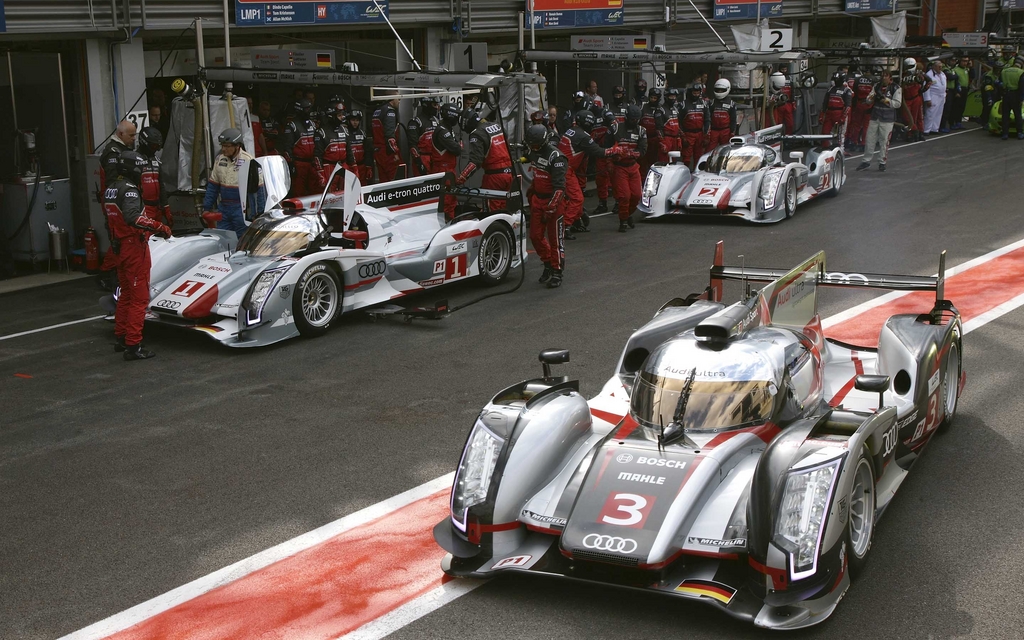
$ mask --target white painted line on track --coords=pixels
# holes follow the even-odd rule
[[[3,336],[0,336],[0,341],[6,340],[55,329],[82,323],[84,323],[102,319],[107,316],[101,315],[97,316],[71,321],[37,329],[30,330]]]
[[[963,330],[964,334],[969,333],[1024,305],[1024,294],[1023,294],[1001,304],[994,308],[968,321],[963,323]]]
[[[419,500],[451,487],[454,477],[454,471],[375,504],[228,566],[66,636],[59,640],[90,640],[102,638],[123,630],[219,587],[237,580],[245,576],[337,536],[344,532],[381,517]]]
[[[351,632],[340,637],[346,640],[378,640],[387,636],[483,585],[490,581],[485,579],[454,579],[416,598]]]

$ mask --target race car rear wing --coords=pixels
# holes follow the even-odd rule
[[[946,251],[942,251],[939,257],[939,268],[936,276],[927,276],[849,272],[833,272],[825,270],[823,260],[815,283],[819,286],[865,288],[898,291],[934,291],[936,303],[932,311],[933,318],[937,318],[945,310],[951,310],[952,306],[944,297]],[[724,265],[724,243],[720,240],[716,245],[713,265],[710,270],[710,284],[700,298],[716,302],[722,302],[724,280],[731,280],[753,283],[772,283],[789,274],[791,270],[740,266]]]

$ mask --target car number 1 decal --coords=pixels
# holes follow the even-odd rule
[[[609,497],[599,515],[599,522],[607,524],[641,529],[655,501],[655,497],[629,493],[613,493]]]
[[[445,277],[446,280],[461,278],[467,275],[467,254],[464,253],[446,258]]]

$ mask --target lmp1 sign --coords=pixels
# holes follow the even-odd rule
[[[340,1],[298,0],[290,2],[267,2],[260,0],[235,0],[235,26],[283,26],[382,22],[389,9],[387,0],[380,0],[376,3],[371,0],[346,0]]]

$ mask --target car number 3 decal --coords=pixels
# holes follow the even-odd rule
[[[655,497],[628,493],[613,493],[607,500],[599,516],[599,522],[606,524],[635,528],[641,528],[649,513],[655,501]]]

